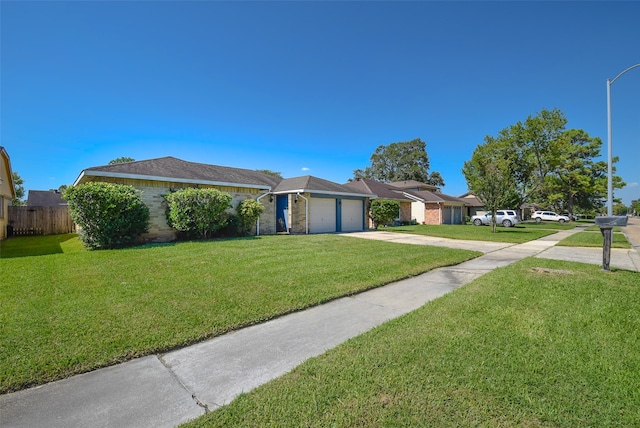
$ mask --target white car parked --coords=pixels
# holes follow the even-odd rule
[[[532,218],[538,223],[542,222],[543,220],[548,221],[557,221],[561,223],[569,222],[570,220],[569,216],[560,215],[554,212],[546,211],[537,211],[533,213]]]
[[[496,210],[496,224],[501,224],[505,227],[510,227],[520,222],[520,218],[516,210]],[[492,213],[488,213],[483,215],[478,215],[471,217],[471,221],[474,225],[478,226],[483,225],[487,225],[491,224]]]

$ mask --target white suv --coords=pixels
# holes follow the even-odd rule
[[[520,222],[520,218],[516,210],[506,210],[496,210],[496,224],[501,224],[505,227],[510,227]],[[471,221],[474,225],[478,226],[483,225],[487,225],[491,224],[492,213],[488,213],[483,215],[478,215],[471,217]]]
[[[533,213],[532,218],[538,223],[544,220],[549,221],[557,221],[561,223],[569,222],[570,220],[569,216],[560,215],[554,212],[546,211],[537,211]]]

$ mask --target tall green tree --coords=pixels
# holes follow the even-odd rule
[[[517,206],[519,198],[515,181],[513,177],[511,160],[507,157],[508,145],[487,135],[484,144],[476,147],[470,160],[464,163],[463,172],[469,189],[483,204],[492,214],[492,232],[496,233],[496,213],[498,209]]]
[[[599,157],[602,144],[600,138],[592,138],[585,131],[573,129],[566,130],[567,119],[559,109],[544,110],[502,130],[495,137],[489,136],[485,137],[485,144],[491,144],[504,169],[510,171],[514,188],[513,194],[517,199],[513,205],[517,207],[524,202],[538,202],[562,211],[574,212],[574,207],[580,207],[583,211],[595,209],[601,205],[606,193],[606,164],[595,160]],[[625,185],[617,175],[614,179],[614,188],[620,188]]]
[[[12,177],[14,185],[15,193],[16,197],[12,201],[12,205],[17,206],[21,205],[25,205],[24,196],[25,196],[24,181],[20,176],[17,171],[12,171]]]
[[[606,198],[607,184],[607,163],[594,160],[599,157],[602,144],[601,138],[591,137],[583,130],[570,129],[564,132],[550,144],[547,155],[549,168],[549,172],[543,182],[539,194],[548,205],[561,212],[567,211],[572,216],[575,212],[575,208],[580,207],[583,211],[596,207],[602,199]],[[617,186],[624,185],[617,176]]]
[[[266,169],[257,169],[256,171],[279,178],[282,178],[281,172],[274,171]]]
[[[363,170],[359,169],[353,170],[354,178],[364,178],[387,182],[410,180],[414,180],[430,184],[434,182],[436,186],[444,186],[444,180],[440,174],[436,172],[429,174],[429,167],[430,165],[425,142],[418,138],[409,141],[392,143],[388,145],[380,145],[370,157],[371,164]]]
[[[130,157],[120,157],[109,161],[108,165],[120,164],[124,163],[133,162],[136,160]]]

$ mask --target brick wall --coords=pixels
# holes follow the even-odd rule
[[[177,232],[167,224],[166,215],[167,204],[163,197],[172,190],[189,187],[187,184],[167,182],[102,177],[93,181],[102,181],[120,184],[130,185],[141,191],[143,200],[149,208],[150,216],[149,232],[140,237],[145,242],[165,242],[177,239]],[[231,206],[234,212],[240,202],[245,199],[256,199],[262,194],[259,190],[246,188],[217,186],[198,186],[202,188],[209,187],[231,194],[232,198]],[[275,234],[275,197],[273,202],[269,202],[269,196],[264,196],[260,201],[266,209],[260,217],[260,234]],[[256,227],[254,226],[251,234],[256,234]]]
[[[297,203],[295,202],[295,195],[289,195],[289,218],[290,232],[293,234],[305,234],[307,231],[306,215],[308,206],[310,203],[310,193],[304,193],[301,198],[300,196]]]
[[[412,219],[411,208],[411,202],[406,201],[408,202],[400,202],[400,220],[403,222],[408,222]]]
[[[424,224],[441,224],[440,213],[440,206],[436,204],[425,204],[425,215]]]

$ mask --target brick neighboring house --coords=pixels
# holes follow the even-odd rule
[[[7,238],[7,227],[9,223],[9,217],[8,208],[12,201],[16,196],[10,159],[8,154],[4,147],[0,146],[0,240]]]
[[[358,178],[353,181],[345,184],[344,186],[353,189],[353,190],[377,195],[377,199],[399,201],[400,207],[398,218],[399,222],[410,222],[412,219],[412,204],[413,200],[404,195],[404,193],[402,189],[391,184],[363,178]],[[373,222],[369,217],[368,226],[373,228]]]
[[[465,220],[464,213],[466,204],[465,200],[441,193],[438,186],[420,182],[415,180],[407,180],[388,183],[388,185],[401,190],[404,196],[412,200],[411,209],[411,217],[416,220],[418,224],[464,224]]]
[[[256,199],[266,208],[253,231],[257,234],[274,234],[278,232],[297,233],[325,233],[330,232],[364,230],[364,212],[368,199],[374,195],[358,193],[339,184],[309,176],[285,179],[253,170],[190,162],[172,157],[161,158],[88,168],[81,172],[74,185],[97,181],[131,185],[142,192],[143,200],[150,209],[150,231],[141,238],[148,242],[157,242],[175,240],[178,233],[167,224],[165,195],[171,191],[186,187],[214,188],[231,194],[233,210],[244,199]]]
[[[405,195],[415,201],[412,204],[412,214],[419,224],[430,224],[434,225],[443,224],[464,224],[466,220],[464,215],[466,204],[464,200],[456,197],[433,191],[424,190],[422,191],[405,191]]]

